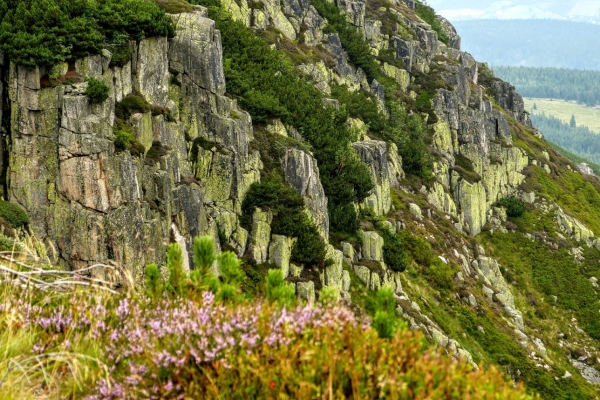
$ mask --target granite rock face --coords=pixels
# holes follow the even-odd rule
[[[174,16],[177,36],[169,42],[164,38],[150,38],[137,42],[131,62],[122,67],[109,67],[110,53],[80,59],[75,63],[76,71],[84,77],[95,77],[109,85],[109,98],[100,104],[90,104],[85,94],[85,83],[45,88],[40,86],[40,79],[44,72],[39,68],[27,69],[10,64],[7,83],[11,113],[11,149],[9,164],[10,186],[6,197],[24,207],[30,216],[32,229],[38,237],[57,250],[57,260],[75,269],[99,262],[115,262],[135,271],[149,263],[163,264],[167,245],[173,236],[189,249],[193,235],[209,234],[218,239],[218,231],[227,232],[227,238],[242,255],[246,246],[247,234],[237,221],[243,196],[251,183],[259,179],[261,164],[258,154],[249,151],[252,129],[250,116],[224,95],[225,89],[219,33],[201,11]],[[134,114],[129,121],[147,151],[157,142],[165,150],[156,161],[115,150],[113,128],[115,104],[135,90],[153,105],[169,109],[173,118],[166,120],[163,115]],[[197,145],[200,139],[215,145],[206,149]],[[195,160],[188,154],[197,154]]]

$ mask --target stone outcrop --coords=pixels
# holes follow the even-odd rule
[[[319,172],[317,162],[311,154],[299,149],[292,148],[287,150],[283,159],[283,168],[285,172],[285,179],[298,193],[304,197],[309,215],[318,228],[319,232],[326,241],[329,236],[329,221],[327,205],[327,199],[319,177]]]
[[[85,77],[95,77],[109,85],[109,98],[100,104],[90,104],[85,94],[85,83],[42,88],[39,81],[44,72],[40,68],[28,69],[10,65],[8,83],[11,113],[11,133],[10,186],[7,197],[25,208],[30,216],[32,228],[38,237],[57,250],[57,259],[77,269],[94,263],[114,261],[133,270],[152,262],[162,265],[172,229],[172,222],[189,247],[192,236],[207,232],[217,239],[219,230],[227,233],[227,240],[236,246],[239,254],[244,252],[247,234],[237,221],[242,199],[250,184],[259,179],[260,160],[257,153],[250,153],[248,144],[252,137],[250,115],[236,107],[235,102],[224,96],[225,89],[219,33],[201,11],[174,16],[177,35],[170,43],[164,38],[150,38],[137,42],[131,62],[122,67],[109,67],[110,53],[84,58],[75,63],[76,72]],[[135,90],[152,104],[168,109],[172,117],[169,121],[162,115],[134,114],[128,122],[136,129],[138,137],[147,150],[158,142],[164,151],[156,161],[132,156],[127,152],[117,152],[114,145],[113,127],[115,104]],[[211,147],[196,146],[197,138],[215,144]],[[189,148],[198,156],[193,160],[188,156]]]

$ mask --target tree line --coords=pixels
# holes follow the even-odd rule
[[[573,101],[590,106],[594,106],[600,103],[600,71],[586,70],[575,70],[562,68],[534,67],[495,66],[493,69],[496,76],[514,85],[519,93],[525,97],[542,98],[552,98]]]
[[[553,116],[542,113],[541,114],[531,115],[531,119],[535,127],[543,133],[546,139],[569,151],[594,163],[600,163],[600,135],[595,133],[585,126],[572,127],[568,124]]]

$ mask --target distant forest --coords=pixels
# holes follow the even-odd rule
[[[548,116],[542,113],[537,115],[530,115],[531,119],[535,127],[543,133],[546,139],[556,144],[564,149],[588,160],[594,163],[600,164],[600,135],[593,132],[586,127],[573,127],[552,116]]]
[[[496,76],[514,85],[519,93],[525,97],[561,99],[569,101],[573,100],[589,106],[594,106],[600,103],[600,71],[578,70],[550,68],[516,67],[500,66],[494,66],[493,70]]]
[[[503,65],[564,68],[587,70],[600,70],[600,52],[593,50],[598,48],[598,38],[600,38],[600,25],[596,25],[582,22],[546,20],[476,20],[452,21],[462,39],[462,49],[472,54],[477,60],[493,65]]]

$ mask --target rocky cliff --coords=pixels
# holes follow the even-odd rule
[[[547,148],[525,113],[522,99],[509,84],[496,79],[486,68],[460,49],[460,38],[447,20],[436,16],[436,27],[420,19],[415,2],[336,1],[348,24],[359,32],[382,72],[382,84],[354,65],[338,34],[310,1],[281,0],[222,1],[221,9],[266,39],[274,49],[293,52],[300,46],[321,57],[302,58],[294,64],[325,95],[325,105],[340,109],[340,101],[332,93],[340,84],[352,92],[366,93],[376,103],[381,115],[390,116],[386,101],[390,95],[403,104],[422,104],[409,112],[421,119],[428,129],[431,175],[425,178],[404,173],[400,144],[387,140],[358,116],[346,122],[355,136],[351,151],[366,165],[374,188],[356,208],[363,211],[361,228],[355,236],[345,237],[331,232],[328,199],[320,178],[319,164],[295,126],[287,126],[275,115],[265,123],[255,123],[227,91],[220,31],[199,5],[190,12],[171,15],[176,32],[175,38],[149,38],[130,43],[132,58],[118,67],[109,51],[58,66],[62,85],[48,85],[46,67],[24,68],[4,58],[1,67],[4,197],[27,210],[32,233],[50,249],[52,260],[75,270],[96,263],[116,263],[140,275],[144,265],[165,263],[165,246],[176,241],[189,255],[193,236],[211,234],[219,246],[233,250],[252,265],[270,263],[284,270],[284,275],[295,283],[298,295],[312,301],[323,286],[336,289],[344,299],[368,309],[369,292],[389,284],[396,293],[397,309],[413,329],[423,329],[436,343],[474,362],[499,362],[486,352],[483,322],[469,330],[456,327],[457,321],[486,320],[499,336],[518,344],[514,358],[526,360],[511,366],[506,372],[518,380],[521,368],[557,375],[568,365],[555,337],[549,340],[541,326],[528,321],[531,308],[526,292],[499,261],[493,239],[473,239],[483,231],[504,233],[516,230],[497,200],[514,196],[528,203],[532,213],[552,217],[543,232],[556,232],[564,247],[599,248],[593,230],[573,215],[538,182],[572,174],[573,166]],[[297,238],[272,233],[273,215],[269,209],[255,209],[250,226],[242,224],[242,205],[251,184],[261,181],[270,168],[280,168],[285,181],[303,198],[306,213],[326,244],[326,261],[318,265],[301,264],[291,258]],[[402,237],[414,260],[424,268],[392,269],[385,249],[390,237]],[[275,164],[262,156],[256,130],[284,143]],[[96,78],[109,86],[109,97],[97,105],[86,97],[87,78]],[[137,152],[116,145],[116,133],[125,126],[143,149]],[[560,240],[525,232],[522,240],[537,240],[551,247]],[[577,349],[588,349],[594,335],[582,330],[578,334]],[[386,91],[386,81],[393,82],[397,91]],[[463,310],[453,315],[447,307]],[[545,344],[554,347],[549,357]]]

